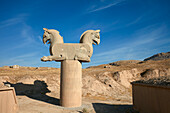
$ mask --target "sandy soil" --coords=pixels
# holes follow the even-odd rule
[[[19,109],[18,113],[123,113],[127,112],[132,111],[132,103],[130,102],[124,102],[117,100],[107,101],[95,100],[87,99],[83,99],[83,103],[81,107],[73,108],[65,108],[58,105],[60,104],[51,104],[47,102],[42,101],[30,98],[26,96],[17,96],[18,103],[19,105]]]
[[[75,108],[64,108],[59,106],[60,84],[60,69],[55,68],[41,67],[23,67],[9,68],[9,66],[0,67],[0,87],[5,85],[6,86],[14,87],[16,91],[19,108],[18,113],[136,113],[132,109],[132,91],[130,82],[141,79],[146,78],[150,78],[164,76],[170,76],[170,59],[159,61],[126,61],[113,62],[115,63],[94,66],[83,70],[83,75],[82,79],[83,85],[82,89],[83,95],[83,103],[81,107]]]

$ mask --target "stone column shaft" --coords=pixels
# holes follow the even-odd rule
[[[77,60],[65,60],[61,62],[61,71],[60,88],[60,105],[64,107],[77,107],[81,106],[82,102],[82,64]]]

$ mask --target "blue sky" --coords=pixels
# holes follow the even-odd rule
[[[95,30],[100,29],[101,41],[100,45],[94,46],[94,52],[90,63],[83,63],[84,68],[89,66],[96,65],[104,64],[120,60],[142,60],[154,54],[162,52],[168,52],[170,49],[170,0],[1,0],[0,7],[0,38],[1,42],[0,47],[0,66],[9,65],[33,66],[36,67],[40,66],[43,67],[59,67],[61,63],[51,62],[41,62],[40,59],[43,56],[49,56],[49,45],[44,45],[42,42],[43,28],[54,29],[58,30],[63,37],[65,43],[79,43],[80,35],[85,31],[91,29]]]

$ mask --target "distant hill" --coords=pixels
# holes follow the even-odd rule
[[[141,62],[140,60],[120,60],[120,61],[109,63],[109,65],[116,66],[127,65],[131,64],[135,64]]]
[[[152,60],[156,61],[160,60],[169,59],[170,57],[170,52],[166,52],[168,53],[159,53],[152,56],[148,58],[144,59],[144,61]]]

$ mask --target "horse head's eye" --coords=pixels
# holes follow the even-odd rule
[[[50,34],[47,30],[46,33]]]

